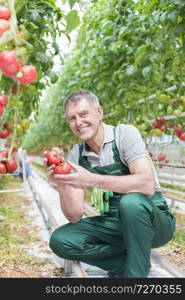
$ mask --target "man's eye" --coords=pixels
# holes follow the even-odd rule
[[[82,116],[83,117],[87,116],[89,114],[87,113],[83,113]]]
[[[69,122],[76,120],[75,119],[75,117],[71,117],[73,118],[69,118]]]

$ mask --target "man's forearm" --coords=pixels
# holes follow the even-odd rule
[[[71,187],[68,185],[62,185],[58,186],[58,190],[60,198],[61,208],[63,213],[70,222],[74,223],[79,221],[83,215],[84,213],[83,193],[81,190],[75,189]]]
[[[93,174],[93,176],[92,185],[95,187],[113,191],[113,192],[124,193],[122,194],[127,193],[137,192],[142,193],[148,195],[152,195],[154,192],[154,185],[153,178],[148,178],[148,176],[142,176],[139,174],[134,174],[122,176],[102,175],[97,174]]]

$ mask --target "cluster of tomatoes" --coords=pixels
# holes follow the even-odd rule
[[[3,94],[0,93],[0,117],[2,117],[4,112],[4,108],[5,108],[8,102],[8,98]]]
[[[18,166],[16,161],[15,156],[12,156],[8,161],[8,151],[4,150],[1,150],[0,153],[0,175],[3,174],[9,173],[13,173],[15,170],[16,172],[16,170]]]
[[[0,93],[0,117],[2,117],[4,113],[5,108],[8,102],[8,98],[3,94]],[[0,129],[0,138],[4,139],[8,137],[10,135],[10,131],[9,130],[6,126],[6,123],[5,125],[4,123],[3,128]]]
[[[171,161],[167,159],[166,160],[166,155],[161,153],[161,155],[160,153],[157,157],[157,162],[158,160],[159,164],[163,162],[163,163],[167,164]],[[153,152],[149,151],[149,154],[152,159],[154,155],[153,156]],[[161,165],[158,166],[161,167]]]
[[[185,141],[185,131],[184,133],[181,125],[175,125],[175,124],[172,120],[168,121],[163,117],[162,117],[155,119],[152,123],[152,125],[155,131],[154,134],[158,136],[159,136],[164,132],[166,132],[169,128],[173,130],[173,132],[180,140]]]
[[[5,76],[12,77],[17,80],[17,82],[24,85],[33,83],[36,80],[37,76],[37,71],[35,67],[31,65],[28,65],[22,66],[17,57],[16,52],[15,50],[5,50],[0,53],[0,70]]]
[[[44,153],[44,158],[47,165],[48,166],[54,165],[54,173],[57,174],[69,174],[71,171],[71,166],[64,158],[59,151],[52,150]]]
[[[3,33],[10,29],[10,25],[9,20],[11,16],[10,10],[6,7],[4,6],[0,6],[0,38],[3,34]]]
[[[17,56],[16,50],[5,50],[0,53],[0,70],[5,76],[12,77],[18,82],[23,85],[30,84],[34,82],[36,80],[37,76],[37,71],[35,67],[31,65],[28,65],[22,66]],[[9,19],[11,18],[11,14],[10,9],[4,6],[0,6],[0,38],[6,32],[11,29]]]

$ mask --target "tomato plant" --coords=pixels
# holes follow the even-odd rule
[[[57,43],[57,36],[66,35],[69,39],[69,34],[77,25],[79,18],[76,10],[71,14],[67,15],[56,5],[56,1],[52,0],[40,0],[36,1],[28,0],[25,1],[19,0],[14,1],[8,0],[0,6],[0,118],[0,138],[9,139],[9,157],[16,151],[17,147],[21,144],[24,134],[28,130],[31,123],[29,119],[30,115],[34,115],[34,111],[38,111],[38,103],[43,89],[55,82],[58,78],[56,74],[52,71],[54,56],[59,54],[59,58],[62,58],[62,51],[59,52],[59,46]],[[16,136],[21,139],[16,144]],[[73,6],[70,1],[71,10],[76,1],[73,1]],[[66,20],[66,24],[62,21]],[[44,84],[42,81],[44,78]]]

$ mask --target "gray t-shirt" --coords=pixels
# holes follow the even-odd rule
[[[128,166],[131,162],[139,158],[146,157],[148,158],[151,164],[151,167],[154,174],[155,182],[155,187],[156,191],[161,191],[161,189],[157,176],[155,168],[144,143],[140,133],[137,128],[132,125],[120,124],[116,126],[115,140],[120,156],[120,158],[124,165]],[[86,148],[85,143],[83,143],[83,147],[82,156],[86,156],[92,167],[99,166],[105,166],[114,163],[113,157],[112,144],[113,139],[114,141],[113,125],[108,125],[103,123],[104,129],[104,141],[101,147],[99,155],[92,151],[88,151]],[[77,144],[73,146],[73,147],[67,159],[76,164],[79,164],[79,145]]]

